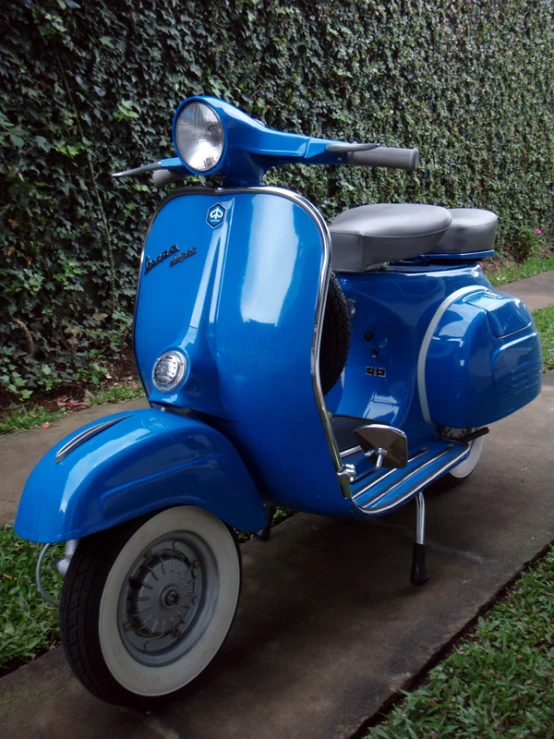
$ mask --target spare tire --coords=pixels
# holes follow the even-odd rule
[[[350,325],[348,308],[344,294],[335,275],[331,272],[324,317],[319,363],[320,378],[323,395],[327,394],[337,382],[346,364],[350,341]]]

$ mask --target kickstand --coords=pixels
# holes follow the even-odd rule
[[[425,555],[425,504],[423,492],[421,492],[416,497],[417,513],[416,540],[413,547],[413,556],[411,574],[410,579],[412,584],[419,585],[425,584],[430,579],[426,572]]]
[[[265,527],[259,530],[254,534],[257,539],[261,541],[266,541],[269,539],[270,535],[272,520],[276,510],[276,506],[272,505],[266,505],[266,511],[268,518],[268,522]]]

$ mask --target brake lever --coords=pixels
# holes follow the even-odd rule
[[[154,162],[135,168],[114,173],[111,175],[116,178],[121,178],[158,170],[162,168],[161,162]]]

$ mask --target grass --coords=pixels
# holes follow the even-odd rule
[[[33,407],[19,406],[12,406],[0,413],[0,435],[28,429],[38,427],[45,423],[50,423],[70,412],[68,408],[63,406],[55,410],[48,410],[37,404]],[[109,403],[115,403],[138,398],[143,394],[142,388],[135,382],[130,382],[109,386],[87,396],[85,407]]]
[[[10,667],[31,659],[59,644],[58,610],[44,601],[39,595],[35,582],[35,566],[42,546],[25,541],[18,537],[11,526],[0,527],[0,602],[2,606],[2,617],[0,621],[0,676],[3,668]],[[54,599],[59,599],[62,581],[45,562],[43,582],[45,587]],[[63,556],[63,546],[58,546],[51,552],[58,557]]]
[[[406,697],[381,723],[370,730],[365,739],[464,739],[468,737],[495,739],[502,737],[545,739],[554,736],[554,600],[552,589],[554,578],[554,551],[552,547],[543,559],[522,575],[503,601],[491,610],[486,618],[481,618],[474,634],[460,643],[447,658],[430,672],[424,684]]]
[[[533,317],[541,338],[543,353],[543,357],[544,371],[546,371],[554,369],[554,306],[550,306],[543,309],[537,310],[533,312]]]
[[[492,264],[488,270],[485,262],[486,276],[494,286],[501,286],[514,281],[536,275],[550,270],[554,270],[554,256],[549,256],[545,257],[531,257],[520,264],[504,260],[498,265]]]

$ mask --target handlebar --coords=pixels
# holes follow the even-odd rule
[[[347,153],[347,163],[352,166],[378,167],[382,167],[394,169],[415,170],[419,163],[419,149],[396,148],[380,147],[367,151],[355,151]]]

